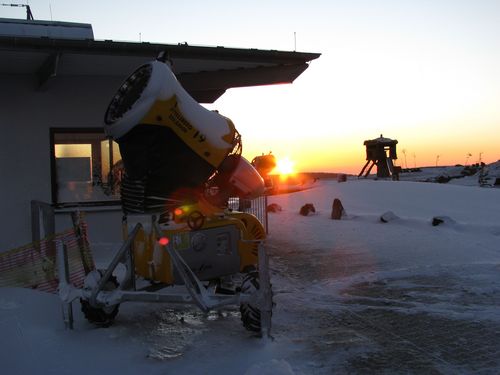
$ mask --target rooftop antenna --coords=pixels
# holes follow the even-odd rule
[[[26,9],[26,20],[34,20],[32,12],[30,7],[28,4],[10,3],[2,3],[1,6],[21,7],[27,8]]]

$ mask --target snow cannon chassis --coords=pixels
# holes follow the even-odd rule
[[[272,309],[273,305],[268,262],[263,239],[248,239],[242,238],[237,241],[240,245],[258,249],[258,264],[246,266],[236,274],[205,280],[201,280],[171,242],[165,240],[165,232],[161,229],[155,216],[151,216],[150,232],[155,241],[154,247],[165,253],[171,264],[171,273],[176,275],[175,285],[184,285],[184,291],[175,288],[167,293],[163,289],[174,285],[150,280],[146,283],[143,277],[136,275],[141,266],[135,259],[138,251],[134,251],[134,244],[145,231],[145,223],[138,222],[128,234],[126,239],[106,269],[91,271],[86,277],[83,288],[79,289],[70,284],[68,276],[67,255],[65,247],[61,241],[57,243],[59,281],[59,294],[63,307],[63,318],[67,328],[73,329],[72,300],[80,299],[83,313],[88,320],[102,327],[110,326],[118,312],[120,303],[128,301],[145,302],[160,302],[174,304],[193,304],[204,312],[230,305],[240,305],[241,319],[245,328],[263,337],[270,337]],[[235,212],[233,216],[230,212],[228,220],[239,221],[248,215],[257,220],[253,215]],[[125,268],[124,275],[118,283],[115,270],[122,264]],[[229,227],[222,218],[216,228]],[[204,229],[189,232],[192,234],[203,233]],[[149,284],[142,288],[136,288],[139,283]]]

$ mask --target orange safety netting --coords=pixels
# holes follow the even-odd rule
[[[59,281],[58,275],[56,243],[60,241],[66,246],[69,272],[69,282],[76,287],[82,287],[86,274],[95,268],[93,259],[87,239],[87,228],[83,219],[77,227],[18,248],[0,253],[0,287],[22,287],[35,289],[51,293],[56,293]]]

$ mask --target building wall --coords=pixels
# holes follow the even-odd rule
[[[51,202],[50,142],[49,127],[102,127],[104,113],[109,101],[124,77],[54,77],[41,90],[37,88],[37,78],[32,75],[0,75],[0,169],[0,252],[31,242],[30,201],[36,200]],[[117,241],[121,238],[120,225],[120,211],[103,213],[88,213],[90,241],[97,242]],[[68,228],[69,221],[59,214],[56,230]]]

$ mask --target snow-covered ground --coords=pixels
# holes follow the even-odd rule
[[[403,181],[437,182],[448,183],[455,185],[470,186],[478,186],[482,185],[489,186],[499,186],[500,176],[500,160],[493,163],[482,166],[478,164],[464,166],[460,165],[452,166],[430,167],[424,167],[410,172],[406,171],[400,174],[400,179]]]
[[[75,331],[64,331],[57,297],[36,291],[6,288],[0,291],[0,362],[4,374],[139,374],[247,374],[416,373],[499,373],[500,367],[500,189],[400,181],[350,180],[344,183],[333,181],[319,181],[314,188],[301,192],[270,197],[270,201],[280,205],[283,211],[269,214],[270,233],[267,245],[271,257],[272,279],[276,305],[273,315],[273,341],[258,340],[242,329],[237,308],[204,314],[194,309],[176,310],[164,305],[146,304],[123,304],[114,326],[98,330],[84,320],[76,305]],[[330,220],[333,198],[341,199],[348,215],[341,220]],[[300,206],[312,202],[317,213],[306,217],[299,215]],[[380,222],[380,215],[392,210],[391,220],[386,223]],[[443,225],[431,226],[434,216],[445,217]]]

